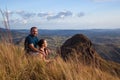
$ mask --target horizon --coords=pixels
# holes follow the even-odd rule
[[[38,28],[38,30],[120,30],[120,28],[107,29],[42,29]],[[9,29],[12,30],[29,30],[31,29],[26,29],[22,28],[24,29]],[[1,28],[0,26],[0,29],[7,29],[5,28]]]
[[[119,6],[120,0],[80,0],[79,1],[77,0],[72,1],[72,0],[67,1],[61,0],[56,0],[52,1],[48,0],[38,0],[34,1],[30,0],[24,1],[25,0],[18,1],[20,0],[8,0],[10,1],[4,0],[5,1],[0,0],[0,10],[4,12],[4,13],[8,13],[10,26],[11,29],[29,29],[33,26],[37,26],[40,29],[56,30],[60,29],[64,30],[68,29],[73,30],[73,29],[77,30],[90,29],[116,29],[120,28],[120,22],[119,24],[120,14],[120,4]],[[0,16],[0,28],[4,28],[3,19],[2,13]]]

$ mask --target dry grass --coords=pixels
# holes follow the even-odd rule
[[[2,40],[6,41],[7,42],[12,43],[12,37],[10,29],[9,17],[9,13],[7,9],[7,7],[5,11],[0,9],[1,16],[2,14],[4,28],[6,29],[5,33],[7,34],[5,36],[3,33],[4,37],[3,35]]]
[[[1,42],[0,45],[0,79],[3,80],[120,80],[120,79],[109,74],[101,71],[92,67],[85,66],[79,63],[76,63],[72,62],[72,60],[69,62],[64,62],[59,56],[57,59],[50,63],[46,63],[42,61],[37,56],[31,57],[26,57],[24,54],[24,50],[21,48],[12,44],[5,43]]]

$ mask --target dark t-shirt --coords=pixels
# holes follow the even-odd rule
[[[35,48],[37,48],[38,42],[38,38],[37,37],[32,35],[28,35],[25,39],[25,44],[24,42],[25,50],[25,51],[30,52],[30,51],[35,52],[35,51],[30,48],[29,49],[29,44],[33,44]]]

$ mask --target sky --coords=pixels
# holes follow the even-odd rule
[[[4,21],[8,21],[6,18],[3,18],[2,12],[4,15],[6,17],[5,15],[7,12],[8,16],[10,27],[12,29],[28,29],[34,26],[38,27],[40,29],[116,29],[120,28],[120,0],[0,0],[0,27],[3,28],[4,26]]]

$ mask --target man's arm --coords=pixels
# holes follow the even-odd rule
[[[29,44],[29,47],[33,50],[37,52],[41,52],[36,48],[35,48],[33,44]]]

